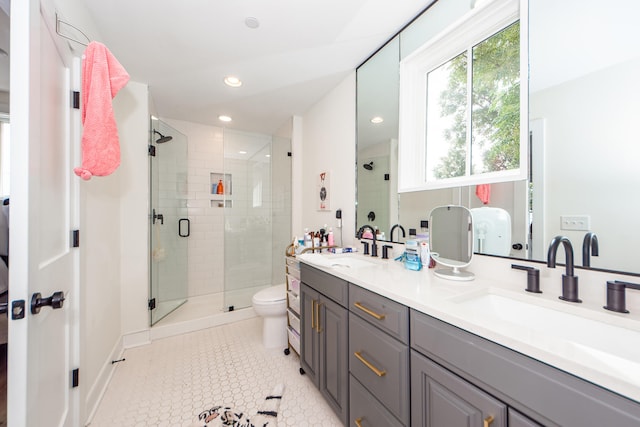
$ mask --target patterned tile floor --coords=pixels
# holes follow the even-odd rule
[[[155,341],[148,345],[126,350],[124,355],[125,361],[119,363],[102,401],[91,423],[90,427],[169,426],[197,426],[198,413],[215,405],[228,405],[251,414],[255,413],[266,395],[279,383],[284,383],[285,389],[279,411],[278,426],[341,426],[339,421],[308,378],[299,374],[299,359],[295,353],[285,356],[282,349],[265,349],[262,345],[262,318],[251,319]]]

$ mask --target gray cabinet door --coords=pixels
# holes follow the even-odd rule
[[[411,355],[411,425],[429,427],[463,427],[489,425],[493,427],[507,427],[507,406],[466,381],[446,370],[432,361],[412,350]]]
[[[542,425],[534,421],[517,411],[512,408],[508,408],[508,427],[542,427]]]
[[[346,309],[321,295],[319,306],[320,346],[319,344],[320,353],[319,386],[322,394],[345,425],[348,421],[348,313]]]
[[[316,324],[317,315],[316,308],[319,301],[319,293],[302,283],[300,289],[301,321],[301,337],[300,360],[301,366],[305,373],[316,386],[319,386],[319,380],[318,371],[320,363],[319,360],[319,335],[317,331]]]

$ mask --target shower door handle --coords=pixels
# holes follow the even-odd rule
[[[178,233],[180,237],[189,237],[190,235],[190,220],[187,218],[183,218],[179,220],[178,225]],[[183,222],[186,222],[186,233],[182,233],[183,227]]]

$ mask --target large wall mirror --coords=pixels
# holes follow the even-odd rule
[[[592,267],[640,274],[640,258],[634,246],[640,242],[640,230],[632,221],[640,212],[640,198],[635,195],[640,186],[640,148],[634,127],[640,112],[637,96],[640,92],[640,28],[634,20],[640,13],[640,3],[633,0],[613,0],[607,3],[545,0],[529,0],[529,122],[531,159],[528,180],[491,184],[487,205],[483,204],[475,186],[397,194],[394,190],[393,156],[397,146],[397,130],[385,129],[384,134],[370,121],[376,114],[368,109],[371,96],[378,105],[397,105],[398,76],[388,70],[397,70],[398,62],[469,10],[472,2],[465,0],[439,0],[368,61],[358,69],[358,185],[357,226],[374,223],[389,238],[390,228],[395,224],[418,230],[433,207],[455,203],[472,209],[486,206],[501,209],[509,214],[511,226],[511,247],[505,256],[544,261],[549,241],[557,234],[568,236],[577,254],[581,254],[584,235],[588,232],[596,233],[599,244],[599,256],[589,259]],[[364,173],[376,171],[376,164],[382,164],[376,153],[389,159],[388,175],[372,187],[382,201],[378,206],[373,197],[367,199]],[[375,80],[373,68],[387,69],[386,80]],[[378,134],[385,148],[376,152],[372,147]],[[405,241],[394,232],[393,241]],[[372,161],[372,171],[362,167]],[[383,123],[397,123],[385,116]],[[371,212],[382,221],[371,220]]]

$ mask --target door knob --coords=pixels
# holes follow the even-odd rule
[[[53,293],[50,297],[46,298],[42,298],[41,293],[33,293],[31,301],[31,314],[38,314],[42,306],[50,306],[54,309],[62,308],[65,299],[63,291],[58,291]]]

